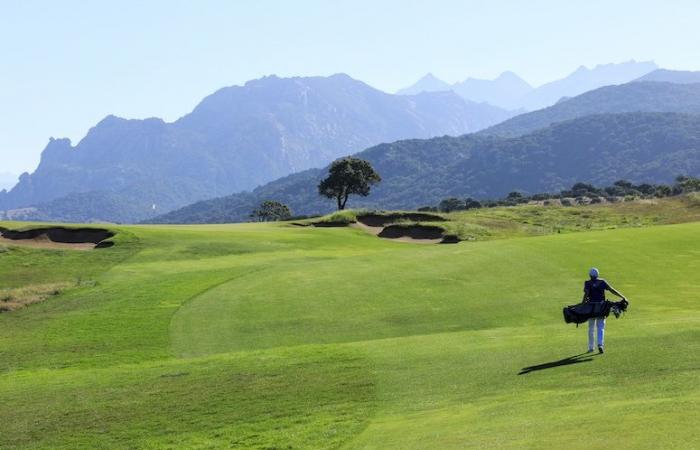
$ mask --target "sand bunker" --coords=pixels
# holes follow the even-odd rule
[[[461,240],[457,236],[445,234],[445,230],[441,227],[436,225],[425,225],[414,222],[444,222],[448,220],[443,217],[435,214],[416,212],[396,212],[392,213],[366,213],[358,215],[355,222],[339,221],[333,221],[311,222],[310,225],[316,227],[354,227],[379,237],[399,241],[426,244],[449,243],[457,243]],[[294,225],[304,226],[304,223],[295,223]]]
[[[66,249],[87,250],[97,248],[105,248],[115,245],[112,241],[107,240],[116,234],[106,229],[92,228],[43,227],[31,229],[21,230],[12,230],[0,227],[0,242],[12,245],[20,245],[37,248]]]
[[[445,231],[441,226],[404,223],[394,223],[399,221],[424,222],[443,222],[447,220],[441,216],[433,214],[416,212],[409,212],[407,213],[399,213],[379,214],[371,213],[358,216],[356,226],[379,237],[406,242],[431,244],[444,243],[459,243],[459,238],[452,235],[444,235]]]
[[[382,228],[377,237],[385,238],[407,242],[419,243],[444,244],[455,244],[461,242],[457,235],[445,234],[445,230],[438,226],[415,224],[395,224]]]
[[[405,239],[416,240],[426,242],[437,243],[442,241],[444,231],[442,228],[435,226],[413,224],[415,225],[391,225],[384,227],[382,231],[378,233],[378,237],[393,239]]]

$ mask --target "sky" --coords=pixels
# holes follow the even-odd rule
[[[0,174],[33,172],[50,137],[70,137],[75,145],[95,124],[108,114],[129,118],[161,117],[170,122],[191,111],[202,98],[223,86],[238,85],[271,73],[281,76],[327,75],[342,72],[388,92],[410,85],[428,71],[451,83],[468,77],[493,78],[510,69],[535,86],[562,77],[584,64],[589,67],[602,63],[652,60],[664,68],[700,71],[700,2],[687,0],[658,1],[638,0],[422,0],[308,0],[146,1],[0,0]]]

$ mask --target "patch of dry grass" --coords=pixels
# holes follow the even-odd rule
[[[18,310],[27,306],[44,301],[49,298],[58,295],[70,287],[74,286],[74,283],[53,283],[27,286],[9,289],[0,289],[0,313]]]

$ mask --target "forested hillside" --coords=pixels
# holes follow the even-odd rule
[[[640,182],[670,182],[679,174],[700,175],[700,116],[671,113],[626,113],[589,116],[560,123],[518,138],[505,138],[475,135],[407,140],[377,146],[355,155],[371,162],[382,177],[382,181],[367,198],[351,198],[349,206],[394,209],[407,209],[434,204],[447,197],[499,198],[516,189],[525,193],[552,192],[567,188],[579,181],[603,185],[622,179]],[[181,223],[245,221],[252,210],[263,200],[276,200],[288,204],[295,214],[325,213],[333,209],[334,203],[318,196],[316,185],[325,175],[327,169],[313,169],[280,179],[252,191],[197,203],[157,218],[154,222]]]

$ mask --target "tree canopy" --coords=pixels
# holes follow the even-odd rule
[[[285,220],[291,218],[291,212],[288,206],[278,201],[266,200],[261,203],[258,208],[251,213],[251,217],[260,221],[272,221]]]
[[[318,186],[319,194],[330,199],[336,198],[338,210],[343,210],[347,202],[349,195],[353,194],[368,197],[372,185],[379,183],[381,179],[380,175],[376,172],[368,161],[357,158],[348,157],[337,160],[330,165],[328,177],[321,181]]]

